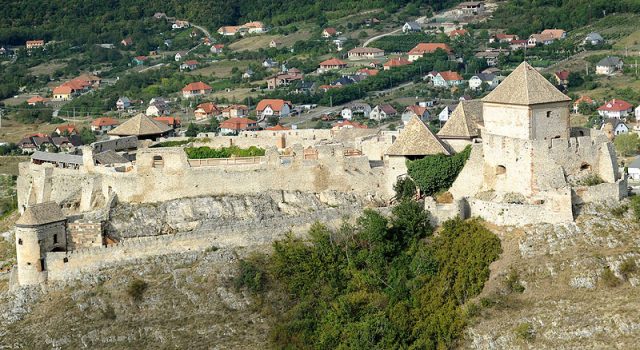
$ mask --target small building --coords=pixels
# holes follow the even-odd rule
[[[30,41],[26,41],[26,49],[35,49],[44,47],[45,43],[44,40],[28,40]]]
[[[454,71],[443,71],[445,72],[440,72],[433,78],[432,82],[435,87],[441,87],[450,88],[456,86],[461,85],[464,81],[463,77],[458,73]]]
[[[333,124],[331,130],[356,129],[365,129],[369,128],[366,125],[348,120],[342,120],[344,121],[339,121]]]
[[[448,36],[453,39],[460,37],[462,37],[468,35],[468,31],[464,29],[456,29],[449,32]]]
[[[220,128],[221,134],[226,135],[236,135],[242,131],[247,131],[258,130],[259,128],[257,121],[251,119],[245,118],[235,117],[225,120],[220,123]]]
[[[336,58],[331,58],[320,63],[319,66],[318,72],[322,73],[327,71],[343,69],[347,67],[347,63]]]
[[[338,34],[337,30],[335,28],[329,27],[330,28],[325,28],[322,32],[322,34],[321,34],[323,38],[329,38],[334,36]]]
[[[633,105],[623,100],[618,99],[614,99],[606,102],[597,109],[599,115],[606,118],[614,118],[618,119],[625,118],[631,113],[633,112]]]
[[[193,70],[197,69],[198,63],[199,65],[198,61],[194,60],[188,60],[186,61],[180,65],[180,70]]]
[[[292,106],[291,102],[280,99],[262,99],[258,104],[256,108],[256,114],[262,118],[266,118],[271,116],[284,117],[288,116],[291,112]]]
[[[442,123],[444,123],[449,120],[449,118],[455,109],[457,105],[446,105],[440,112],[438,115],[438,120]]]
[[[461,15],[468,16],[476,15],[481,13],[484,12],[484,2],[482,1],[467,1],[459,4],[456,8],[457,12]]]
[[[421,58],[426,54],[435,52],[437,50],[444,50],[447,54],[451,54],[452,51],[448,44],[444,43],[419,43],[413,48],[408,52],[408,59],[412,62],[417,60]]]
[[[57,126],[54,131],[56,133],[59,135],[77,135],[79,132],[76,126],[72,124],[65,124],[63,125]]]
[[[133,64],[138,65],[143,65],[147,62],[148,58],[147,56],[139,55],[141,56],[137,56],[132,59]]]
[[[562,70],[554,73],[554,77],[558,86],[559,85],[567,86],[570,73],[568,70]]]
[[[32,97],[27,100],[27,104],[30,106],[35,106],[41,104],[47,104],[49,101],[49,99],[41,97],[42,96],[36,96]]]
[[[188,84],[182,89],[182,93],[184,98],[190,98],[207,95],[212,92],[212,87],[200,81],[201,82],[196,82]]]
[[[247,28],[247,32],[250,34],[260,34],[264,33],[268,31],[266,26],[265,26],[263,22],[257,21],[251,21],[253,22],[248,22],[243,25],[242,26],[242,27]]]
[[[101,117],[96,119],[91,122],[91,131],[95,133],[104,133],[109,131],[115,128],[119,124],[118,121],[112,118],[106,117]]]
[[[574,113],[578,113],[579,111],[580,104],[585,103],[590,105],[594,105],[596,103],[589,96],[583,95],[574,101],[573,105],[573,109]]]
[[[611,118],[605,120],[600,128],[611,141],[617,136],[621,134],[625,134],[629,133],[629,127],[620,119],[615,118]]]
[[[215,103],[211,102],[205,102],[207,103],[202,103],[197,106],[194,112],[195,118],[197,120],[208,119],[221,114],[221,111]]]
[[[637,156],[628,166],[628,178],[635,181],[640,181],[640,156]]]
[[[225,36],[233,36],[239,33],[240,33],[240,26],[221,26],[217,31],[218,34]]]
[[[369,77],[377,75],[379,72],[379,70],[377,69],[367,68],[363,68],[356,71],[355,75],[363,75]]]
[[[476,90],[482,87],[483,82],[489,91],[494,88],[499,84],[499,80],[497,76],[493,74],[487,73],[478,73],[471,77],[468,82],[469,88],[473,90]]]
[[[624,63],[619,57],[613,56],[609,56],[599,61],[596,65],[596,74],[603,75],[610,75],[618,71],[622,70]]]
[[[277,62],[270,58],[266,58],[262,63],[262,66],[265,68],[274,68],[278,66],[278,62]]]
[[[177,63],[178,62],[184,59],[188,56],[188,52],[186,51],[179,51],[174,55],[174,59]]]
[[[127,47],[133,45],[133,41],[131,37],[124,38],[126,39],[121,40],[120,44],[125,47]]]
[[[410,120],[414,117],[417,117],[424,122],[430,119],[430,114],[428,110],[425,106],[412,105],[406,107],[401,117],[401,119],[404,125],[407,125]]]
[[[409,21],[404,24],[402,28],[402,32],[406,34],[406,33],[417,32],[421,32],[422,30],[421,25],[414,21]]]
[[[223,44],[214,44],[216,45],[212,45],[210,49],[210,52],[214,54],[219,54],[223,53],[223,52],[225,45]]]
[[[115,128],[107,132],[107,135],[124,137],[125,136],[135,136],[139,139],[155,139],[161,137],[168,136],[173,133],[173,129],[166,124],[152,119],[144,114],[140,113],[124,122]]]
[[[222,110],[222,114],[223,118],[228,118],[243,117],[248,115],[249,109],[246,105],[234,104],[229,106],[228,106]]]
[[[411,61],[403,57],[397,57],[389,60],[383,64],[383,70],[389,70],[393,68],[408,65],[412,63]]]
[[[385,54],[384,50],[376,48],[370,47],[358,47],[348,51],[348,60],[375,59],[382,58]]]
[[[283,74],[279,74],[271,77],[267,79],[267,89],[272,90],[284,86],[288,86],[295,81],[302,80],[303,76],[300,74],[295,74],[285,73]]]
[[[397,116],[398,112],[391,105],[387,104],[381,104],[383,105],[378,105],[374,107],[371,111],[369,115],[369,119],[374,120],[380,121],[391,117]]]
[[[518,40],[519,38],[517,35],[501,33],[498,33],[494,35],[489,39],[489,43],[497,42],[502,43],[510,43],[514,40]]]
[[[124,111],[130,108],[131,104],[131,102],[129,98],[127,97],[120,97],[116,102],[116,107],[118,111]]]
[[[172,25],[172,29],[182,29],[190,27],[190,23],[188,21],[182,20],[175,20],[175,21]]]
[[[158,122],[160,122],[167,125],[173,129],[175,129],[180,128],[181,124],[181,122],[180,118],[167,116],[163,116],[161,117],[155,117],[154,120]]]
[[[595,32],[590,32],[585,38],[582,43],[583,45],[587,45],[588,44],[594,46],[596,46],[604,43],[604,39],[603,38],[600,34]]]
[[[278,48],[282,46],[282,42],[278,40],[272,39],[269,44],[269,47],[272,48]]]
[[[290,127],[282,126],[281,124],[277,124],[277,125],[270,127],[265,128],[264,130],[269,131],[284,131],[291,130],[291,128]]]

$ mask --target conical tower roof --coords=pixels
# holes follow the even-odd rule
[[[478,125],[482,123],[482,102],[478,100],[472,100],[470,101],[461,101],[437,135],[442,138],[470,138],[479,137],[480,133]]]
[[[558,102],[567,102],[572,100],[558,90],[554,85],[547,80],[534,68],[526,62],[523,62],[501,83],[489,94],[481,100],[485,102],[505,104],[526,105],[531,105]]]
[[[393,144],[389,148],[386,153],[387,155],[408,156],[422,156],[440,154],[451,155],[444,145],[440,140],[415,114],[407,124]]]
[[[19,227],[28,227],[41,225],[66,220],[65,216],[62,212],[59,205],[54,202],[47,202],[43,203],[35,204],[26,208],[21,217],[16,221],[15,225]]]
[[[167,132],[172,129],[166,124],[156,121],[142,113],[141,113],[126,121],[119,126],[108,132],[109,135],[128,136],[134,136],[151,135],[162,134]]]

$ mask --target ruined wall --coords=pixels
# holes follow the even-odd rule
[[[592,186],[581,186],[573,189],[572,195],[573,203],[579,205],[596,202],[607,203],[617,202],[627,196],[627,185],[625,180],[619,180],[614,183],[605,183]]]
[[[455,200],[451,203],[438,203],[431,197],[425,197],[425,210],[430,213],[430,221],[432,225],[441,225],[444,221],[458,217],[463,218],[467,218],[467,214],[465,210],[465,205],[464,200],[461,199]]]
[[[68,224],[67,233],[67,250],[75,250],[100,246],[103,244],[103,226],[101,222],[83,221],[76,221]]]
[[[483,179],[481,175],[483,171],[483,144],[474,144],[472,147],[470,156],[465,165],[448,191],[452,194],[454,198],[460,198],[474,196],[482,189]]]
[[[533,172],[532,167],[532,148],[531,141],[518,139],[485,133],[483,133],[483,154],[484,158],[483,171],[483,190],[492,190],[500,192],[517,192],[529,197],[532,193]]]

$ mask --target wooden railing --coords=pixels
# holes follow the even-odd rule
[[[259,164],[265,161],[266,157],[262,156],[256,157],[245,157],[223,158],[218,158],[196,159],[189,159],[188,161],[191,167],[217,166],[238,165]]]

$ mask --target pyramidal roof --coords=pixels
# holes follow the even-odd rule
[[[499,103],[504,104],[527,105],[570,101],[571,99],[558,90],[553,84],[548,81],[534,68],[526,62],[523,62],[500,84],[488,95],[481,100],[484,102]]]
[[[440,154],[451,155],[440,140],[415,114],[407,124],[393,144],[389,148],[386,153],[387,155],[410,156],[422,156]]]
[[[108,132],[109,135],[130,136],[151,135],[162,134],[171,130],[171,127],[161,122],[154,120],[142,113],[141,113],[126,121],[119,126]]]
[[[36,226],[66,220],[65,216],[62,212],[59,205],[54,202],[47,202],[43,203],[35,204],[26,208],[24,212],[16,222],[15,225],[19,227],[23,227]]]
[[[478,125],[483,122],[482,113],[482,102],[478,100],[471,100],[469,101],[461,101],[455,109],[445,124],[437,135],[442,138],[469,138],[469,139],[480,136],[480,131]]]

